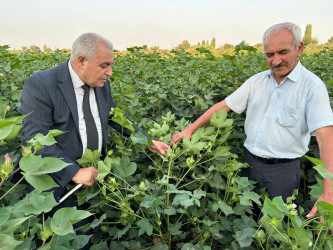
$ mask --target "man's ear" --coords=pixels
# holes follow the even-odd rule
[[[299,59],[300,58],[303,52],[304,47],[304,43],[301,41],[298,47],[297,55]]]
[[[87,60],[86,59],[83,55],[79,55],[77,58],[77,62],[79,67],[80,67],[84,66]]]

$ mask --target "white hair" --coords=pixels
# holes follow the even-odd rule
[[[96,55],[97,47],[99,43],[103,43],[106,46],[112,51],[113,51],[113,45],[110,41],[103,37],[97,34],[93,33],[85,33],[81,35],[73,42],[72,46],[71,55],[70,59],[71,61],[75,59],[80,55],[82,55],[88,60],[93,60]]]
[[[283,29],[288,30],[293,34],[294,40],[294,44],[297,49],[301,41],[301,30],[299,26],[293,23],[289,22],[285,22],[283,23],[276,24],[268,28],[265,32],[262,39],[263,45],[264,47],[266,41],[270,36]]]

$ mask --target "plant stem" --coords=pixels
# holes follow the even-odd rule
[[[55,234],[53,234],[49,244],[48,245],[46,249],[47,250],[49,249],[53,240],[55,236]]]
[[[4,195],[0,197],[0,201],[1,200],[12,190],[24,179],[24,175],[16,184],[15,182],[15,185],[8,190]]]

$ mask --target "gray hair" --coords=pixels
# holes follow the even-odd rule
[[[75,59],[80,55],[82,55],[88,60],[93,60],[96,54],[98,43],[102,43],[105,45],[112,51],[113,51],[113,45],[110,41],[103,37],[97,34],[93,33],[85,33],[81,35],[73,42],[72,46],[71,55],[70,59],[71,61]]]
[[[288,30],[293,34],[294,40],[294,44],[297,49],[301,41],[301,30],[299,26],[293,23],[289,22],[285,22],[283,23],[276,24],[267,29],[262,38],[263,46],[265,46],[265,43],[268,38],[272,35],[279,31],[284,29]]]

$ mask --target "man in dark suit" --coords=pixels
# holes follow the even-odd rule
[[[56,173],[50,174],[60,187],[55,189],[55,197],[61,197],[64,193],[66,184],[72,182],[90,186],[96,182],[98,170],[94,167],[81,168],[75,160],[83,156],[86,148],[97,149],[105,157],[108,134],[108,124],[129,137],[130,131],[126,129],[122,130],[121,126],[109,120],[109,111],[115,104],[110,93],[110,85],[107,78],[112,75],[112,64],[114,59],[113,46],[108,40],[94,33],[85,33],[76,39],[72,46],[72,52],[70,60],[48,70],[35,73],[27,79],[23,89],[19,111],[22,115],[29,114],[23,122],[22,139],[23,144],[38,133],[47,134],[49,130],[56,129],[67,132],[57,137],[57,144],[45,147],[37,153],[43,156],[60,158],[71,165]],[[166,155],[166,150],[171,149],[165,143],[153,140],[154,146],[148,147],[152,152]],[[93,133],[85,118],[84,106],[89,102],[94,125]],[[88,146],[92,139],[96,145]],[[87,100],[83,87],[87,88]],[[136,131],[141,130],[136,126]]]

